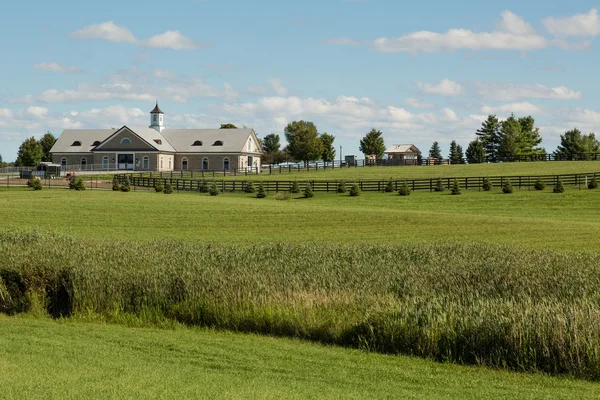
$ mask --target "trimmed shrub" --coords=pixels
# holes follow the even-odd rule
[[[173,193],[173,189],[170,183],[166,183],[168,184],[165,184],[163,192],[165,194],[171,194]]]
[[[347,190],[346,186],[345,181],[344,182],[343,180],[338,183],[337,192],[338,193],[342,194],[347,192]]]
[[[255,193],[256,191],[255,187],[252,181],[248,181],[245,186],[244,191],[246,193]]]
[[[280,192],[275,195],[275,200],[279,200],[281,201],[286,200],[290,200],[291,199],[291,195],[288,193],[284,192]]]
[[[546,185],[541,179],[541,178],[538,177],[538,178],[534,185],[535,190],[536,190],[540,191],[545,189]]]
[[[350,190],[349,195],[353,197],[359,196],[361,195],[361,191],[359,185],[355,183],[356,184],[353,184]]]
[[[198,191],[201,193],[208,193],[209,189],[209,187],[206,181],[205,180],[201,180],[199,184]]]
[[[160,180],[154,187],[155,191],[158,193],[162,193],[164,190],[165,189],[162,182]]]
[[[131,189],[129,177],[126,176],[124,181],[122,185],[121,186],[120,190],[123,192],[129,192]]]
[[[451,191],[451,195],[461,195],[461,190],[459,186],[458,180],[455,179],[452,186]]]
[[[114,177],[112,184],[112,190],[115,191],[120,191],[121,189],[121,185],[117,177]]]
[[[386,193],[390,193],[394,191],[394,187],[392,178],[391,177],[386,185],[385,190]]]
[[[300,193],[301,190],[299,185],[297,181],[294,181],[293,183],[290,191],[295,194]]]
[[[259,184],[256,196],[258,198],[263,198],[267,197],[267,193],[262,182]]]
[[[596,180],[595,175],[588,183],[588,189],[594,189],[598,188],[598,184]]]
[[[411,191],[406,181],[400,185],[400,188],[398,194],[401,196],[409,196],[411,193]]]
[[[310,198],[314,197],[314,193],[312,188],[310,184],[307,184],[304,189],[303,193],[303,197],[306,198]]]
[[[85,184],[82,177],[80,176],[76,176],[72,178],[71,179],[69,183],[69,189],[75,190],[78,191],[86,190]]]
[[[508,179],[507,179],[504,184],[502,188],[503,193],[508,194],[512,194],[514,190],[510,180]]]
[[[553,190],[554,193],[564,193],[565,189],[561,179],[559,178],[558,178]]]
[[[219,189],[218,191],[217,186],[215,182],[212,182],[209,187],[208,192],[210,196],[217,196],[219,193]]]
[[[436,185],[434,189],[435,192],[443,192],[445,191],[445,187],[443,185],[442,180],[438,178]]]
[[[482,188],[484,191],[491,191],[493,187],[493,186],[487,177],[483,179]]]
[[[43,188],[43,186],[41,180],[38,176],[33,176],[28,180],[27,185],[27,186],[37,191],[38,190],[42,190]]]

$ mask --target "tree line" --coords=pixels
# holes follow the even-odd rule
[[[53,134],[48,131],[47,133],[42,136],[38,141],[33,136],[25,140],[20,146],[18,151],[17,158],[14,165],[18,167],[36,166],[40,161],[49,162],[53,161],[50,151],[57,139]],[[2,158],[0,155],[0,165],[5,164],[2,166],[8,166],[8,163],[2,163]]]

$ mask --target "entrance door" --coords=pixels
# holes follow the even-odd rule
[[[252,156],[248,156],[248,160],[247,171],[253,171],[253,158]]]
[[[134,168],[134,155],[132,154],[118,154],[118,169],[121,170],[133,170]]]

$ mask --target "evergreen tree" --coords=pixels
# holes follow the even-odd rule
[[[469,143],[466,153],[466,159],[469,164],[484,163],[486,160],[486,152],[482,142],[479,138]]]
[[[394,191],[394,187],[392,178],[390,176],[390,178],[385,188],[385,192],[390,193]]]
[[[170,183],[166,183],[168,184],[165,184],[163,192],[165,194],[171,194],[173,193],[173,189],[171,184]]]
[[[371,155],[375,155],[377,159],[381,159],[385,152],[385,146],[382,132],[373,128],[364,138],[360,140],[360,144],[359,149],[365,156]]]
[[[565,189],[562,180],[559,178],[557,178],[557,181],[554,187],[553,192],[556,193],[564,193]]]
[[[544,182],[538,176],[538,178],[534,185],[535,190],[539,191],[544,190],[546,186]]]
[[[514,189],[510,180],[511,179],[506,179],[502,188],[503,193],[508,194],[512,194],[514,190]]]
[[[495,115],[489,115],[486,121],[482,122],[482,127],[478,129],[476,133],[484,147],[485,151],[486,158],[491,161],[495,161],[497,157],[498,153],[498,148],[500,144],[500,135],[499,131],[500,127],[500,123],[498,119]]]
[[[309,182],[305,187],[303,194],[303,197],[306,198],[311,198],[314,196],[314,192]]]
[[[458,161],[459,164],[465,164],[465,157],[463,149],[461,145],[457,145],[457,149]]]
[[[293,183],[290,191],[292,192],[290,193],[300,193],[300,187],[297,181],[295,180]]]
[[[448,158],[449,158],[451,164],[460,164],[462,160],[462,148],[461,148],[459,153],[459,149],[460,145],[459,147],[454,139],[453,139],[450,145],[450,149]]]
[[[485,191],[490,191],[493,187],[489,179],[487,178],[488,177],[484,178],[482,185],[482,189]]]
[[[335,159],[336,153],[335,148],[334,150],[333,144],[335,137],[326,133],[324,133],[319,136],[323,146],[323,152],[321,157],[324,162],[331,162]]]
[[[164,187],[162,182],[160,181],[158,181],[155,186],[154,188],[156,193],[162,193],[164,191]]]
[[[558,159],[568,160],[586,158],[583,154],[590,153],[600,153],[600,142],[595,138],[595,134],[591,133],[587,135],[583,135],[578,129],[573,129],[572,130],[565,132],[565,134],[560,136],[561,142],[554,154]]]
[[[124,182],[123,183],[120,188],[121,191],[124,192],[130,192],[131,188],[130,181],[128,176],[125,176]]]
[[[258,198],[263,198],[267,197],[267,193],[262,182],[261,182],[258,187],[258,190],[256,196]]]
[[[216,182],[212,182],[209,187],[209,189],[208,191],[210,196],[216,196],[220,193],[219,192],[217,188]]]
[[[588,183],[588,189],[596,189],[598,188],[598,184],[595,175]]]
[[[459,195],[461,194],[461,190],[459,186],[458,181],[455,179],[453,183],[453,185],[451,191],[451,195]]]
[[[35,190],[36,191],[42,190],[43,188],[42,182],[39,176],[31,176],[27,184],[27,186]]]
[[[532,116],[528,116],[517,119],[521,127],[520,136],[518,143],[518,155],[525,155],[544,154],[545,150],[537,146],[543,141],[539,132],[539,128],[535,127],[535,121]]]
[[[256,191],[255,187],[252,181],[248,181],[245,186],[244,191],[246,193],[255,193]]]
[[[432,146],[429,152],[429,156],[438,160],[442,160],[441,150],[437,141],[435,141],[432,145]]]
[[[436,184],[435,189],[434,187],[435,192],[443,192],[445,189],[445,187],[444,187],[441,179],[439,178],[438,177]]]
[[[398,193],[401,196],[409,196],[411,193],[411,191],[406,181],[404,181],[400,186]]]
[[[237,126],[231,123],[225,123],[227,124],[222,124],[220,125],[220,129],[238,129]]]
[[[337,189],[337,193],[338,193],[342,194],[347,192],[347,190],[346,186],[345,181],[343,181],[343,180],[339,182]]]
[[[112,190],[115,191],[120,191],[121,189],[121,184],[119,183],[119,179],[115,176],[112,183]]]
[[[353,184],[350,190],[349,195],[353,197],[360,196],[361,192],[359,185],[355,183],[356,184]]]
[[[16,162],[16,166],[25,167],[30,166],[35,166],[42,160],[43,156],[43,149],[41,145],[34,137],[30,137],[23,142],[19,148],[17,157]]]
[[[521,125],[516,117],[512,113],[511,116],[501,123],[500,136],[500,144],[498,148],[498,156],[502,158],[510,158],[519,154],[519,148],[521,140]]]

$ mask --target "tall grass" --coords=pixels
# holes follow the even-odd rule
[[[542,371],[553,374],[566,374],[593,379],[600,378],[600,269],[596,255],[524,250],[481,244],[323,245],[196,245],[179,241],[140,243],[126,241],[81,239],[28,232],[1,232],[0,237],[0,311],[11,313],[28,311],[36,304],[41,304],[54,316],[94,313],[110,318],[132,314],[146,321],[173,320],[186,324],[294,337],[394,354],[408,354],[441,361],[485,365],[523,371]]]

